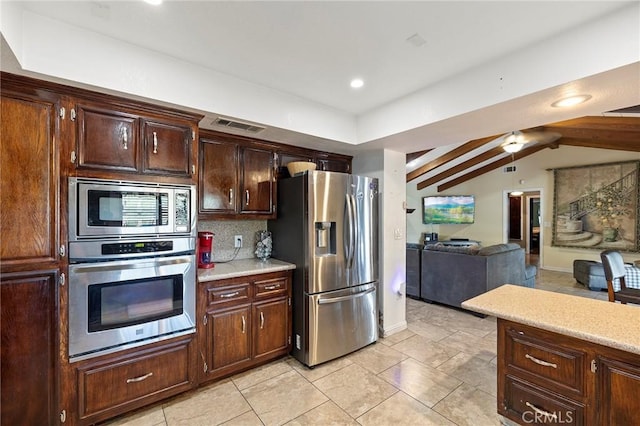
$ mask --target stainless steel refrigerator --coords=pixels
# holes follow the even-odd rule
[[[268,228],[273,234],[273,257],[297,264],[293,276],[293,356],[306,365],[313,366],[347,354],[376,341],[378,336],[377,292],[378,272],[378,179],[333,172],[309,171],[278,182],[278,219],[268,221]]]

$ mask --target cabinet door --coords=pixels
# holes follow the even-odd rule
[[[267,357],[271,355],[275,352],[288,351],[290,330],[289,323],[289,310],[288,298],[279,299],[253,304],[253,319],[254,341],[255,348],[254,353],[254,358],[256,361],[263,357]]]
[[[207,363],[209,372],[221,369],[228,366],[232,366],[246,361],[250,361],[250,334],[250,305],[245,305],[240,307],[232,308],[228,310],[220,311],[213,311],[207,315],[207,342],[209,359]]]
[[[76,108],[77,112],[77,133],[78,143],[77,148],[78,152],[77,167],[135,172],[137,168],[139,128],[137,116],[118,111],[103,109],[87,105],[78,104]]]
[[[640,361],[636,358],[634,363],[626,362],[620,359],[615,359],[600,357],[598,368],[598,379],[597,399],[602,404],[599,410],[600,418],[597,424],[606,425],[640,425],[640,416],[638,399],[640,394]]]
[[[273,168],[274,154],[272,151],[250,148],[244,148],[242,159],[242,180],[240,213],[251,213],[270,214],[274,211],[273,206],[273,198],[274,172]]]
[[[351,165],[349,160],[339,158],[323,157],[316,157],[317,170],[338,172],[347,173],[351,173]]]
[[[59,188],[60,182],[58,164],[58,121],[56,111],[57,101],[15,96],[3,92],[1,99],[0,121],[2,132],[0,140],[0,167],[3,176],[0,182],[0,194],[2,194],[2,207],[0,211],[0,227],[2,234],[0,241],[0,260],[3,268],[17,264],[31,265],[38,262],[56,261],[59,241]]]
[[[211,213],[234,214],[236,210],[236,203],[238,188],[238,176],[237,172],[238,162],[238,145],[231,143],[226,143],[202,138],[200,142],[199,207],[199,213]]]
[[[58,314],[57,269],[31,272],[3,274],[0,283],[0,298],[2,305],[0,312],[0,325],[1,343],[0,347],[1,425],[38,425],[57,424],[58,401],[56,368],[58,364]]]
[[[167,174],[190,177],[191,173],[191,160],[190,156],[192,137],[192,128],[188,126],[182,126],[144,120],[143,125],[144,133],[144,160],[143,173]]]

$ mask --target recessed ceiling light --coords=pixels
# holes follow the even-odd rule
[[[153,5],[158,5],[162,4],[163,0],[143,0],[147,3]]]
[[[350,85],[352,88],[359,88],[363,87],[364,83],[364,81],[363,80],[359,78],[354,78],[356,79],[351,80]]]
[[[551,104],[552,107],[569,107],[577,105],[585,102],[589,100],[593,96],[586,94],[576,95],[563,98],[556,101]]]

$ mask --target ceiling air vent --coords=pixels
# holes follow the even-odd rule
[[[225,127],[246,131],[252,133],[257,133],[265,130],[265,127],[258,126],[256,125],[238,121],[229,119],[228,118],[218,117],[211,123],[216,126]]]
[[[503,172],[505,173],[509,173],[517,171],[516,170],[516,166],[514,165],[510,166],[507,166],[503,168]]]

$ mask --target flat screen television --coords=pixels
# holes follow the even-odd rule
[[[446,195],[442,196],[429,196],[423,197],[423,224],[470,224],[474,223],[475,205],[475,200],[473,195]]]

